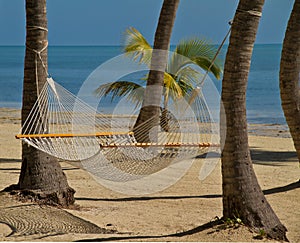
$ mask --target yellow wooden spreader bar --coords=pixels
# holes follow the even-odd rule
[[[188,147],[197,147],[201,148],[206,147],[220,147],[220,145],[219,144],[211,143],[167,143],[163,144],[157,143],[132,143],[120,144],[112,143],[110,144],[101,144],[99,145],[103,148],[111,148],[140,147],[167,147],[171,148]],[[100,132],[96,133],[92,133],[94,134],[89,133],[75,134],[23,134],[19,134],[15,136],[17,139],[28,138],[62,138],[83,137],[99,137],[103,136],[120,135],[132,135],[135,133],[131,132]]]
[[[52,133],[46,134],[18,134],[15,136],[17,139],[28,138],[58,138],[77,137],[99,137],[103,136],[120,135],[133,135],[133,132],[98,132],[96,133],[91,133],[73,134],[50,134]]]
[[[172,147],[176,148],[183,147],[201,147],[199,148],[206,147],[220,147],[220,145],[219,144],[209,143],[168,143],[164,144],[154,143],[133,143],[123,144],[119,144],[111,143],[113,144],[103,145],[99,145],[103,148],[114,148],[137,147],[167,147],[172,148]]]

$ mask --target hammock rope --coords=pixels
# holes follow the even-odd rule
[[[190,153],[193,150],[197,150],[212,147],[218,147],[218,142],[212,142],[212,119],[204,99],[200,97],[195,99],[194,106],[203,111],[185,111],[185,115],[181,117],[177,114],[164,117],[154,129],[153,133],[157,135],[155,142],[142,143],[136,142],[135,136],[137,135],[142,138],[148,136],[147,132],[152,126],[152,118],[138,126],[133,134],[133,122],[130,123],[135,117],[123,115],[108,115],[100,113],[91,107],[57,83],[50,77],[49,77],[29,115],[24,123],[20,134],[16,135],[16,138],[20,139],[32,146],[56,157],[67,160],[82,160],[90,158],[100,151],[109,149],[116,150],[128,150],[127,154],[134,153],[135,148],[139,151],[163,148],[172,150],[182,148]],[[167,123],[169,130],[168,133],[161,128]],[[180,117],[180,121],[176,120],[176,117]],[[198,119],[194,117],[197,112]],[[106,153],[111,157],[113,157],[110,153]]]
[[[42,59],[41,54],[47,48],[48,44],[39,51],[26,47],[36,53],[36,81],[38,90],[37,62],[39,58],[48,77],[43,87],[39,92],[37,100],[22,126],[20,134],[16,135],[17,138],[36,148],[60,159],[72,161],[80,161],[87,170],[101,175],[104,179],[121,181],[128,180],[133,180],[159,171],[173,163],[210,151],[219,149],[218,124],[214,122],[201,88],[212,65],[199,83],[199,87],[195,88],[190,98],[185,98],[167,105],[168,109],[161,108],[159,123],[153,126],[153,122],[157,122],[157,117],[153,117],[134,128],[135,115],[129,114],[120,115],[100,113],[57,83],[53,79],[48,73],[47,68]],[[212,62],[214,62],[230,31],[229,29]],[[140,139],[150,138],[150,142],[142,143],[137,141],[136,136]],[[47,29],[32,25],[32,29],[41,29],[46,31]]]

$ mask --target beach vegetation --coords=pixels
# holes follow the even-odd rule
[[[267,238],[267,235],[265,231],[263,230],[265,229],[259,229],[258,233],[254,236],[253,235],[253,239],[260,240],[264,240],[262,239]]]
[[[224,224],[224,228],[237,228],[242,225],[243,225],[243,223],[241,219],[237,217],[233,217],[235,218],[228,218],[225,220],[223,220]]]

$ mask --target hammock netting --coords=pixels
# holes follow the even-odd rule
[[[155,173],[179,161],[194,157],[200,154],[206,153],[210,150],[217,150],[219,141],[217,124],[213,120],[200,88],[191,105],[183,98],[168,105],[168,109],[161,108],[159,123],[155,117],[151,118],[132,130],[137,117],[136,114],[104,114],[99,112],[55,82],[52,78],[47,78],[47,81],[39,94],[38,98],[22,128],[21,133],[15,136],[30,145],[62,160],[75,161],[80,161],[84,168],[108,180],[121,181],[132,180]],[[149,137],[151,141],[143,142],[137,141],[136,137],[143,138],[143,136]]]

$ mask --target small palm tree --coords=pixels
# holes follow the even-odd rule
[[[200,85],[199,82],[203,76],[197,68],[198,67],[210,72],[218,79],[220,78],[222,71],[219,59],[214,58],[218,50],[206,40],[198,38],[190,38],[179,42],[174,51],[170,53],[168,64],[165,71],[164,78],[163,106],[162,119],[167,115],[167,108],[169,99],[176,100],[183,97],[189,97],[196,86]],[[117,97],[125,97],[137,107],[141,105],[143,100],[144,88],[146,84],[147,76],[135,82],[122,80],[108,83],[100,85],[94,92],[100,97],[105,97],[110,94],[112,95],[112,101]],[[132,27],[126,30],[124,35],[125,39],[124,51],[127,56],[140,63],[146,64],[150,68],[152,53],[153,49],[141,33],[136,29]]]

